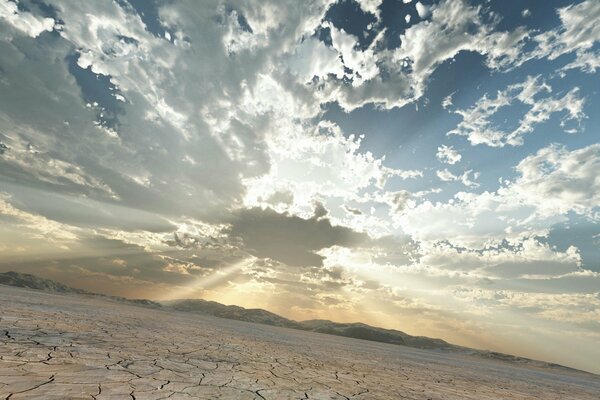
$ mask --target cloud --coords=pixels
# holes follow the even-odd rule
[[[245,205],[249,207],[267,204],[264,200],[276,193],[283,191],[291,193],[294,203],[288,210],[298,213],[311,211],[314,199],[324,196],[330,198],[338,198],[346,202],[360,199],[359,191],[372,191],[376,188],[383,188],[390,178],[411,179],[422,176],[422,172],[415,170],[405,170],[388,168],[383,165],[383,159],[377,159],[369,152],[360,152],[362,137],[345,136],[340,127],[329,121],[320,121],[312,131],[308,131],[301,126],[285,125],[289,134],[273,137],[269,147],[272,168],[269,173],[257,178],[247,179],[245,183],[248,189],[245,199]]]
[[[540,149],[536,154],[526,157],[515,167],[520,176],[508,187],[500,191],[505,197],[513,196],[516,200],[526,204],[535,206],[536,211],[540,216],[563,215],[571,211],[595,220],[600,219],[600,181],[596,172],[600,167],[600,144],[593,144],[586,147],[570,151],[560,145],[553,145]]]
[[[460,161],[462,157],[460,153],[451,146],[441,145],[443,146],[438,147],[436,155],[437,159],[441,162],[453,165]]]
[[[449,240],[456,245],[473,248],[481,248],[491,243],[499,243],[503,241],[522,240],[523,237],[546,236],[550,228],[557,223],[566,220],[569,212],[577,213],[593,221],[597,220],[600,188],[594,171],[598,170],[600,145],[595,144],[571,151],[556,145],[550,145],[523,159],[515,168],[518,174],[514,180],[507,181],[494,192],[472,193],[460,192],[446,203],[423,201],[395,216],[405,232],[411,235],[417,240],[430,241],[438,241]]]
[[[402,46],[396,49],[393,56],[395,60],[407,60],[412,70],[411,76],[414,87],[414,92],[417,99],[423,93],[426,80],[440,64],[446,60],[453,58],[462,51],[475,51],[486,56],[487,64],[492,68],[496,69],[506,65],[508,60],[515,58],[519,53],[527,34],[523,28],[517,28],[510,32],[494,32],[497,21],[484,21],[481,7],[471,7],[464,1],[445,1],[432,8],[431,19],[409,27],[401,36]]]
[[[436,171],[436,174],[440,180],[447,182],[448,181],[454,181],[459,179],[460,178],[456,176],[446,169],[442,170],[440,170]]]
[[[420,18],[426,18],[429,14],[430,12],[429,7],[428,7],[424,5],[420,2],[417,2],[415,5],[416,10]]]
[[[451,94],[443,98],[441,105],[443,109],[447,109],[451,107],[453,104],[453,97],[454,93],[451,93]]]
[[[530,76],[523,82],[510,85],[505,89],[498,91],[495,98],[491,98],[486,94],[471,107],[467,109],[455,109],[454,113],[459,114],[463,119],[454,130],[449,131],[447,135],[455,135],[466,136],[473,145],[484,144],[494,147],[502,147],[506,145],[517,146],[523,144],[523,136],[534,131],[535,126],[546,121],[555,113],[565,114],[560,125],[566,129],[567,123],[574,122],[578,125],[585,116],[583,109],[585,101],[579,94],[579,88],[574,87],[561,97],[543,96],[552,92],[552,88],[539,76]],[[520,120],[517,128],[511,131],[503,130],[498,128],[493,118],[501,109],[513,105],[517,101],[529,108]]]
[[[574,68],[575,64],[584,68],[587,64],[585,60],[590,60],[592,49],[595,43],[600,40],[600,28],[597,23],[598,18],[600,18],[600,5],[597,1],[591,0],[587,0],[579,3],[561,8],[557,10],[558,15],[561,21],[561,26],[541,33],[532,38],[537,46],[530,52],[523,55],[520,62],[533,58],[546,58],[553,60],[565,54],[576,53],[576,59],[572,65]]]
[[[467,249],[454,247],[446,242],[439,242],[427,248],[420,258],[419,262],[428,267],[445,270],[458,271],[469,271],[473,274],[488,278],[496,279],[500,278],[537,277],[554,277],[578,271],[581,263],[581,258],[576,247],[572,246],[563,252],[553,249],[547,244],[541,242],[535,238],[528,238],[510,245],[505,243],[497,247],[491,247],[480,249]]]
[[[462,182],[465,186],[472,187],[476,187],[480,185],[469,178],[472,173],[474,179],[478,179],[480,173],[470,170],[466,170],[463,174],[459,176],[455,175],[446,168],[445,169],[436,171],[436,174],[439,179],[445,182],[458,181]]]
[[[333,246],[340,246],[353,247],[366,242],[370,238],[366,234],[352,231],[348,228],[332,225],[329,219],[320,213],[315,214],[313,218],[305,219],[285,213],[278,213],[270,209],[253,208],[238,211],[227,232],[229,237],[241,239],[245,248],[252,254],[260,258],[269,258],[293,266],[322,266],[323,257],[315,252]]]
[[[21,33],[33,38],[37,37],[45,31],[50,32],[54,30],[55,25],[55,21],[53,18],[37,16],[27,11],[22,11],[18,9],[17,3],[7,0],[0,0],[0,18]]]
[[[85,170],[80,166],[53,156],[44,149],[35,147],[32,143],[26,141],[28,137],[42,136],[42,133],[23,127],[14,127],[11,137],[7,137],[8,146],[5,145],[0,162],[5,177],[10,176],[17,180],[24,181],[36,180],[42,183],[54,186],[65,192],[78,193],[84,192],[93,193],[99,197],[116,199],[118,197],[109,186]]]
[[[592,52],[594,51],[578,52],[576,59],[568,64],[561,68],[562,71],[566,71],[572,69],[579,69],[587,73],[595,73],[598,68],[600,68],[600,51]]]
[[[306,82],[308,75],[296,73],[305,86],[320,103],[337,102],[343,110],[350,111],[368,104],[387,109],[401,107],[422,97],[429,77],[443,62],[450,60],[463,51],[473,51],[484,55],[488,66],[495,70],[511,66],[513,60],[519,56],[528,34],[524,28],[518,28],[510,32],[497,32],[498,19],[487,16],[481,6],[474,7],[462,1],[443,1],[430,7],[418,3],[417,8],[423,16],[431,14],[431,18],[410,26],[400,35],[400,47],[388,50],[384,44],[386,33],[385,29],[380,30],[366,48],[358,48],[359,38],[325,20],[320,26],[330,31],[332,46],[328,51],[321,47],[319,56],[312,50],[310,58],[314,67],[311,71],[322,85]],[[303,42],[300,47],[308,49],[311,40]],[[331,50],[337,51],[340,60],[335,59]],[[376,1],[368,6],[371,11]],[[363,2],[360,7],[368,7]]]
[[[372,14],[379,18],[380,14],[380,12],[379,8],[384,0],[357,0],[358,3],[363,12]]]
[[[389,193],[387,195],[390,206],[390,212],[395,213],[400,213],[415,202],[411,202],[413,195],[409,192],[405,190]]]
[[[575,294],[531,293],[515,290],[499,290],[463,288],[457,288],[453,293],[455,297],[467,302],[485,304],[493,307],[517,310],[530,316],[555,321],[566,323],[570,326],[574,324],[593,330],[597,329],[597,318],[600,307],[599,297],[595,294]]]
[[[9,202],[10,196],[5,193],[0,193],[0,215],[3,219],[10,218],[14,224],[33,232],[33,237],[48,240],[52,242],[63,243],[71,243],[77,241],[78,237],[77,232],[79,231],[77,228],[51,220],[39,215],[23,211],[15,207]]]
[[[335,75],[339,80],[344,76],[344,66],[340,59],[338,52],[333,48],[327,46],[321,41],[314,38],[308,38],[301,43],[295,50],[293,56],[289,59],[288,64],[291,72],[295,75],[303,82],[310,82],[315,77],[322,77],[331,74]]]

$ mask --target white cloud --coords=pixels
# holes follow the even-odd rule
[[[446,169],[442,170],[440,170],[436,171],[436,174],[440,180],[447,182],[450,181],[455,181],[459,179],[459,178]]]
[[[289,62],[289,67],[292,72],[300,78],[302,82],[308,82],[315,77],[325,77],[329,74],[333,74],[340,80],[344,74],[344,68],[337,51],[327,46],[322,42],[314,38],[309,38],[304,41],[295,49],[294,54]]]
[[[465,186],[470,187],[475,187],[479,186],[479,184],[470,179],[471,174],[475,180],[479,178],[479,173],[471,170],[466,170],[463,174],[459,176],[455,175],[445,168],[445,169],[436,171],[436,174],[439,179],[445,182],[456,181],[461,181]]]
[[[422,176],[421,171],[397,170],[383,166],[383,159],[377,159],[370,153],[359,153],[361,139],[353,136],[345,137],[338,126],[328,121],[321,121],[312,133],[308,135],[302,126],[286,126],[287,135],[274,137],[270,143],[271,169],[267,175],[245,181],[248,189],[245,200],[246,206],[259,205],[275,193],[282,191],[291,192],[294,203],[290,210],[298,212],[311,210],[314,199],[322,196],[338,198],[346,202],[359,199],[359,192],[366,189],[382,188],[390,177],[409,179]]]
[[[360,86],[363,82],[372,80],[378,76],[380,71],[377,65],[378,58],[374,51],[378,41],[377,38],[365,51],[357,51],[355,48],[358,42],[357,38],[341,29],[339,29],[329,23],[324,24],[330,29],[333,47],[337,49],[344,61],[344,66],[353,71],[349,76],[352,80],[352,86]]]
[[[578,52],[575,60],[564,66],[561,70],[564,71],[572,69],[580,69],[584,72],[589,73],[595,73],[600,67],[600,51],[592,52],[594,51],[584,51],[582,52]]]
[[[447,133],[457,135],[466,136],[472,145],[483,144],[495,147],[501,147],[507,145],[517,146],[523,144],[523,135],[534,131],[535,126],[546,121],[555,113],[565,114],[560,125],[566,128],[567,124],[574,123],[578,125],[585,116],[583,109],[585,101],[579,94],[579,89],[575,87],[561,97],[553,97],[549,95],[553,89],[539,76],[529,76],[524,82],[510,85],[506,89],[498,91],[495,98],[491,98],[486,94],[470,108],[453,110],[463,118],[456,128]],[[516,100],[530,107],[521,119],[517,128],[511,131],[500,130],[491,118],[501,109],[513,105]]]
[[[438,147],[436,155],[437,159],[442,162],[448,164],[453,165],[460,161],[462,157],[460,153],[451,146],[441,145],[443,146]]]
[[[573,246],[562,252],[552,248],[548,244],[542,243],[537,238],[526,238],[507,246],[489,247],[481,249],[463,249],[454,247],[445,242],[440,242],[426,246],[418,263],[432,268],[455,271],[470,271],[475,275],[488,278],[551,277],[561,276],[578,270],[581,264],[581,257],[577,248]]]
[[[552,320],[571,323],[577,323],[596,322],[600,309],[600,299],[596,293],[567,294],[563,293],[533,293],[525,291],[488,289],[460,287],[453,292],[454,296],[470,303],[477,302],[491,306],[498,306],[506,308],[519,309],[539,317]]]
[[[443,109],[446,109],[450,108],[453,104],[453,93],[450,94],[443,99],[441,104]]]
[[[416,10],[420,18],[426,18],[429,14],[430,11],[428,7],[424,5],[420,2],[418,2],[415,4]]]
[[[583,148],[571,151],[557,145],[552,145],[541,149],[535,154],[527,157],[518,164],[516,168],[520,175],[509,187],[500,191],[501,194],[526,204],[535,206],[536,212],[543,217],[564,214],[572,211],[596,220],[600,218],[600,180],[597,172],[600,171],[600,144],[594,144]]]
[[[520,53],[527,35],[525,28],[518,28],[510,32],[499,32],[495,31],[498,20],[487,18],[481,6],[472,7],[465,1],[443,1],[428,8],[431,18],[411,26],[401,35],[401,46],[391,50],[384,47],[385,31],[381,30],[366,49],[358,49],[358,38],[326,22],[322,25],[330,29],[333,45],[340,55],[346,70],[343,79],[320,76],[323,85],[313,85],[309,88],[313,95],[322,103],[335,101],[347,112],[367,104],[374,104],[378,107],[389,109],[403,106],[418,99],[423,95],[428,78],[440,64],[453,58],[462,51],[473,51],[484,55],[489,68],[498,69],[511,66],[513,61]],[[425,6],[419,5],[423,12]]]
[[[0,0],[0,18],[22,33],[34,38],[46,31],[51,32],[55,26],[55,22],[53,18],[45,17],[40,17],[26,11],[19,11],[18,8],[17,3],[7,0]]]
[[[416,99],[423,93],[426,80],[441,63],[454,57],[462,51],[474,51],[485,55],[489,66],[493,68],[499,68],[508,64],[508,60],[516,57],[519,53],[526,35],[525,29],[518,28],[510,32],[494,32],[494,23],[488,24],[482,20],[481,7],[471,7],[464,1],[444,1],[431,8],[431,19],[412,26],[401,35],[402,46],[394,51],[393,58],[398,62],[403,61],[408,63],[412,70],[410,77]]]
[[[568,212],[573,212],[594,220],[600,219],[600,183],[596,172],[600,167],[600,145],[596,144],[570,151],[553,144],[522,160],[516,167],[519,176],[512,181],[508,181],[495,192],[471,193],[459,192],[447,203],[425,201],[406,209],[394,218],[404,231],[418,240],[435,242],[449,240],[455,245],[473,248],[481,248],[493,243],[498,244],[505,240],[512,241],[520,241],[522,237],[546,236],[553,225],[566,220]],[[452,180],[459,178],[451,173],[446,174],[442,171],[442,177]]]
[[[578,59],[586,56],[587,51],[593,47],[594,43],[600,40],[600,27],[597,22],[600,17],[600,3],[594,0],[586,0],[577,4],[558,9],[558,15],[561,21],[561,26],[555,29],[543,32],[534,37],[533,40],[537,43],[537,47],[530,53],[526,55],[526,58],[541,58],[546,57],[553,60],[564,54],[576,52]]]
[[[363,12],[372,14],[379,18],[380,12],[379,8],[383,1],[384,0],[357,0],[358,3]]]

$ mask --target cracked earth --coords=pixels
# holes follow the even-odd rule
[[[565,369],[541,368],[482,359],[462,354],[437,352],[228,320],[205,316],[139,307],[101,298],[52,294],[0,285],[0,398],[7,399],[271,399],[500,399],[600,399],[600,377]]]

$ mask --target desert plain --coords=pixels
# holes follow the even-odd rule
[[[421,400],[464,399],[600,399],[600,376],[556,366],[542,367],[536,364],[514,363],[453,352],[426,350],[206,316],[126,304],[109,299],[82,295],[62,295],[0,285],[0,399],[340,399],[400,399]]]

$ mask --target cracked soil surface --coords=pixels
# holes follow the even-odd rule
[[[5,399],[258,399],[508,399],[600,399],[600,377],[563,368],[539,368],[479,358],[462,354],[423,350],[198,315],[146,308],[93,297],[52,294],[0,285],[0,398]]]

